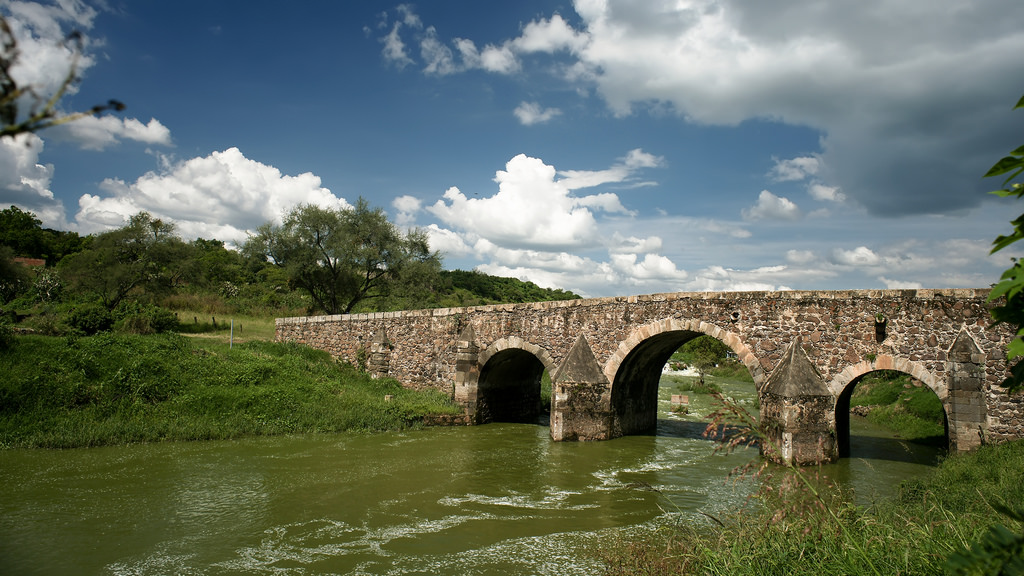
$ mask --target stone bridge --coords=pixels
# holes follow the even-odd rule
[[[969,450],[983,443],[1024,437],[1024,394],[1009,394],[1002,384],[1008,373],[1005,349],[1014,332],[1007,326],[991,327],[986,289],[948,289],[944,290],[905,290],[676,293],[552,302],[277,319],[276,339],[302,343],[327,351],[340,360],[364,366],[375,375],[393,377],[407,387],[440,389],[463,405],[470,422],[535,421],[540,414],[540,381],[546,370],[552,381],[550,427],[553,440],[600,440],[649,431],[657,424],[657,390],[662,368],[673,352],[688,340],[707,333],[731,348],[753,377],[761,400],[761,423],[786,460],[803,463],[834,459],[848,452],[850,396],[861,376],[879,369],[905,372],[931,389],[944,405],[950,450]]]

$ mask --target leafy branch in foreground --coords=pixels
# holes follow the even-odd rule
[[[1024,268],[1021,261],[1014,259],[1013,265],[1003,272],[1000,280],[993,288],[988,300],[995,301],[1004,296],[1005,302],[992,309],[991,314],[996,323],[1007,323],[1018,327],[1017,335],[1008,345],[1008,361],[1024,355],[1024,291]],[[1024,197],[1024,182],[1020,182],[1024,169],[1024,146],[1020,146],[999,161],[986,173],[985,177],[1005,176],[1001,189],[991,193],[1003,197]],[[1024,213],[1011,222],[1014,228],[1011,234],[998,236],[993,243],[992,253],[997,252],[1024,238]],[[1024,383],[1024,362],[1017,362],[1011,369],[1012,375],[1008,382],[1011,392],[1020,388]],[[1024,95],[1013,108],[1024,108]]]
[[[73,84],[78,80],[78,65],[82,49],[82,36],[78,33],[73,31],[66,40],[73,45],[71,49],[72,59],[68,72],[55,92],[48,98],[41,96],[30,86],[19,86],[11,74],[20,54],[14,34],[6,19],[0,14],[0,120],[3,124],[0,128],[0,137],[13,137],[25,133],[32,133],[50,127],[74,121],[89,116],[97,115],[107,111],[121,111],[125,108],[124,104],[116,100],[109,100],[107,104],[94,106],[87,111],[65,114],[58,111],[57,106]],[[19,113],[19,103],[26,99],[32,103],[23,119]]]

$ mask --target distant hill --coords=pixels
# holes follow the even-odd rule
[[[446,301],[453,298],[458,302],[457,306],[468,306],[501,303],[517,303],[562,300],[580,299],[579,295],[566,290],[542,288],[531,282],[508,277],[491,276],[478,271],[446,270],[441,272],[443,284],[452,287],[442,300]]]

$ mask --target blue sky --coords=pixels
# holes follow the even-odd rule
[[[1024,91],[1024,5],[1017,0],[865,0],[861,1],[599,0],[507,2],[197,2],[20,2],[0,0],[0,9],[13,26],[22,51],[15,77],[46,94],[68,70],[68,52],[59,41],[72,29],[84,33],[80,83],[61,105],[75,111],[116,97],[129,107],[121,114],[82,121],[0,144],[0,204],[31,210],[48,226],[88,233],[118,226],[140,209],[176,223],[180,235],[243,242],[248,231],[301,202],[344,207],[362,196],[401,225],[424,228],[449,268],[478,269],[597,297],[673,291],[981,287],[994,283],[1014,254],[987,255],[992,241],[1024,207],[985,193],[1000,184],[980,178],[996,160],[1024,142],[1024,112],[1009,110]]]

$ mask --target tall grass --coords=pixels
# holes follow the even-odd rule
[[[903,483],[898,498],[863,507],[856,506],[841,492],[808,470],[758,463],[750,469],[759,471],[745,480],[760,484],[755,496],[747,505],[725,517],[679,522],[645,535],[622,538],[607,545],[602,553],[606,574],[615,576],[691,574],[816,576],[866,574],[1013,573],[980,571],[977,557],[995,564],[1020,552],[1014,545],[1020,546],[1022,522],[998,512],[1005,507],[1012,509],[1024,501],[1024,440],[981,448],[973,453],[949,457],[928,477]],[[723,439],[725,448],[749,440],[765,441],[749,420]],[[1010,546],[986,546],[980,555],[972,544],[992,533],[989,529],[998,523],[1007,525],[996,542],[1010,541]],[[731,414],[742,416],[739,407],[731,407]],[[712,423],[717,426],[728,422],[718,419]]]
[[[392,379],[374,379],[350,366],[334,362],[328,354],[298,345],[255,341],[228,347],[226,342],[198,341],[174,334],[144,336],[110,333],[90,337],[66,338],[19,336],[0,356],[0,446],[64,448],[168,440],[219,439],[253,435],[398,429],[417,425],[426,415],[458,413],[448,397],[438,392],[406,390]]]

